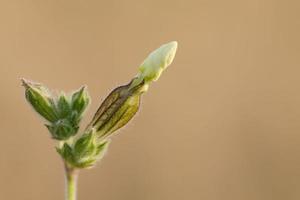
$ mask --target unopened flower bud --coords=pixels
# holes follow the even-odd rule
[[[141,90],[144,84],[142,83],[133,88],[130,89],[131,83],[127,84],[128,85],[121,86],[113,90],[104,101],[99,108],[90,124],[89,128],[96,132],[98,138],[103,138],[107,137],[120,128],[127,124],[130,120],[135,115],[138,110],[140,102],[140,97],[142,93]]]
[[[96,132],[99,138],[104,138],[109,136],[115,131],[127,124],[138,111],[140,102],[141,94],[148,90],[149,82],[157,80],[161,74],[163,70],[167,68],[172,62],[174,58],[176,51],[178,42],[174,41],[163,45],[159,48],[151,53],[146,59],[139,67],[139,74],[127,85],[121,86],[113,90],[104,101],[96,113],[92,121],[88,127],[88,131],[91,129]]]
[[[151,53],[149,55],[140,66],[139,68],[139,72],[138,77],[141,77],[146,83],[152,81],[156,81],[160,76],[163,70],[165,70],[172,62],[175,56],[177,48],[177,43],[178,42],[174,41],[163,45]]]

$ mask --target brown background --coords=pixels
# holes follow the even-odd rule
[[[297,1],[243,0],[181,0],[122,1],[72,0],[1,0],[0,11],[0,90],[0,123],[1,127],[0,152],[0,200],[63,200],[63,167],[41,119],[33,113],[25,101],[19,78],[23,77],[42,82],[52,89],[69,91],[86,84],[93,99],[84,124],[90,119],[101,101],[111,89],[130,80],[137,72],[137,68],[150,51],[171,40],[178,40],[179,48],[174,63],[144,96],[142,108],[137,117],[113,140],[108,156],[94,169],[82,172],[80,178],[79,200],[281,200],[300,200],[300,82],[299,78],[300,50],[300,5]]]

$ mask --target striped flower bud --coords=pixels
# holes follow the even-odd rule
[[[141,94],[147,91],[150,82],[155,81],[158,79],[162,72],[164,70],[171,64],[174,58],[177,48],[177,43],[178,42],[174,41],[163,45],[159,48],[151,53],[140,66],[138,75],[128,84],[117,88],[112,91],[104,101],[99,108],[87,129],[87,131],[93,130],[99,138],[105,138],[111,135],[115,131],[119,129],[128,123],[133,117],[139,109]]]
[[[113,90],[104,101],[101,105],[97,111],[90,124],[88,129],[91,129],[96,132],[98,138],[103,138],[107,137],[120,128],[127,124],[131,118],[135,115],[138,110],[140,102],[140,97],[142,93],[142,89],[144,84],[143,82],[139,85],[133,88],[130,88],[132,82],[126,85],[121,86]]]

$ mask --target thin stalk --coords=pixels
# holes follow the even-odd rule
[[[65,196],[65,200],[76,200],[77,185],[78,171],[76,169],[69,167],[66,164],[65,166],[66,183]]]

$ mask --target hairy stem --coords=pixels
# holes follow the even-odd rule
[[[77,170],[66,165],[65,166],[66,183],[65,196],[65,200],[76,200],[77,182],[78,172]]]

